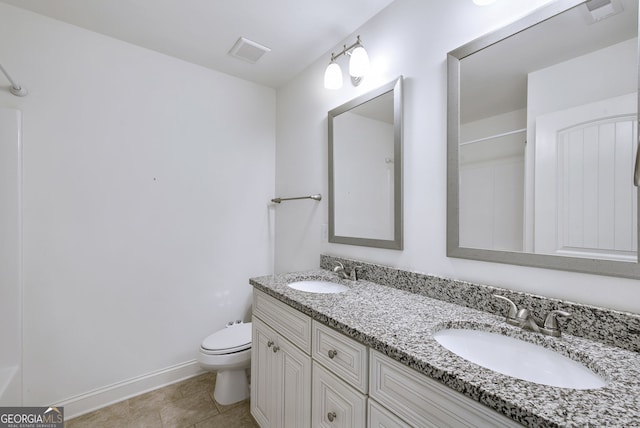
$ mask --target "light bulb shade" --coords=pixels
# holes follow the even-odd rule
[[[368,73],[370,66],[369,59],[368,55],[366,51],[362,46],[358,46],[351,52],[349,64],[349,74],[354,77],[364,77]]]
[[[328,66],[325,71],[324,78],[324,87],[327,89],[341,89],[343,82],[343,78],[342,71],[339,65],[335,62],[331,62]]]

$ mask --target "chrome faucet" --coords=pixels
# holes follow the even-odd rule
[[[355,266],[350,269],[345,268],[343,264],[337,261],[338,265],[334,267],[333,271],[340,276],[345,279],[354,280],[352,281],[357,281],[357,268],[359,268],[359,266]]]
[[[563,316],[567,318],[572,317],[571,313],[565,311],[559,310],[552,310],[545,319],[543,326],[540,330],[543,334],[555,337],[560,337],[561,333],[560,327],[557,322],[557,316]]]
[[[557,321],[557,316],[571,317],[571,313],[560,310],[554,310],[549,313],[543,322],[532,316],[529,310],[525,308],[519,309],[515,303],[509,299],[501,295],[493,294],[494,297],[507,301],[510,306],[508,314],[506,317],[506,322],[510,324],[524,329],[528,329],[545,335],[556,337],[560,337],[561,331]]]

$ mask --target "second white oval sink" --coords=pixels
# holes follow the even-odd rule
[[[436,332],[433,336],[442,346],[461,357],[469,361],[494,371],[520,379],[540,384],[564,388],[579,389],[596,389],[606,386],[607,381],[583,365],[571,359],[544,347],[500,334],[477,330],[465,329],[447,329]]]
[[[348,290],[349,288],[341,284],[336,283],[328,281],[320,280],[304,280],[286,284],[291,288],[301,291],[313,293],[340,293]]]

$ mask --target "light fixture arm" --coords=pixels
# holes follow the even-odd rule
[[[0,72],[2,72],[10,83],[11,84],[10,91],[13,95],[17,96],[22,97],[26,96],[28,92],[27,91],[26,89],[15,82],[4,68],[3,68],[1,64],[0,65]]]
[[[336,54],[332,53],[331,58],[332,63],[336,59],[343,55],[347,54],[353,49],[359,46],[362,46],[361,39],[360,41],[360,37],[358,34],[356,42],[351,45],[348,48],[345,44],[344,47],[342,51],[340,53]]]

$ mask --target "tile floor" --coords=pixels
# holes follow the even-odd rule
[[[215,381],[215,373],[207,373],[190,379],[135,397],[69,420],[65,424],[65,428],[259,428],[250,413],[249,400],[228,406],[219,405],[213,398],[213,388]]]

